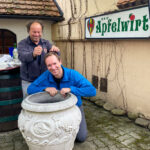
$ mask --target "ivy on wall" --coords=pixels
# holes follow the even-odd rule
[[[64,54],[64,62],[65,66],[75,69],[76,69],[76,64],[77,58],[75,58],[75,54],[77,54],[77,48],[76,48],[79,43],[82,43],[82,47],[79,47],[82,52],[83,50],[83,56],[80,56],[83,62],[80,67],[82,68],[82,69],[81,73],[87,78],[89,75],[88,69],[89,65],[93,66],[92,67],[92,75],[94,75],[98,77],[99,80],[102,77],[108,79],[108,84],[111,82],[116,82],[116,85],[119,90],[118,89],[119,94],[118,94],[122,99],[123,106],[126,111],[127,109],[127,105],[126,88],[124,78],[124,68],[123,64],[124,50],[118,43],[120,43],[115,40],[111,40],[107,41],[97,40],[92,41],[88,40],[83,40],[84,38],[84,27],[82,27],[82,21],[87,13],[88,9],[88,0],[70,0],[71,16],[68,20],[67,22],[68,26],[68,32],[67,39],[64,40],[66,41],[58,41],[57,43],[59,46],[60,42],[63,46]],[[71,38],[73,33],[71,31],[73,30],[72,27],[73,24],[78,24],[79,27],[77,32],[79,33],[79,39],[77,40],[72,40]],[[91,54],[90,59],[92,64],[90,64],[89,63],[87,56],[87,48],[88,48]],[[94,0],[95,5],[98,13],[98,11],[97,2],[98,1]],[[115,68],[114,74],[112,76],[112,70]],[[98,89],[100,89],[100,83],[98,83]],[[84,11],[83,9],[83,4],[85,7]],[[112,64],[114,65],[113,67],[112,69]],[[120,80],[120,76],[122,77]],[[100,82],[100,80],[97,81]],[[109,46],[106,45],[108,44]]]

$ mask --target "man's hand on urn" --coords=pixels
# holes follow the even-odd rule
[[[49,87],[44,90],[49,93],[51,96],[55,96],[58,92],[56,88],[52,87]]]
[[[63,88],[60,90],[60,94],[64,96],[65,97],[67,93],[68,93],[72,90],[69,88]]]

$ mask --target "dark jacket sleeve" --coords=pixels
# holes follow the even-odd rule
[[[33,59],[33,50],[29,49],[29,47],[26,41],[26,39],[23,40],[18,43],[18,56],[20,61],[26,63],[33,61],[34,57]]]

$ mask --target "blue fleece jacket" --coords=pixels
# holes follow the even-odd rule
[[[94,86],[83,76],[78,72],[72,69],[66,68],[62,66],[64,73],[63,77],[60,82],[60,86],[58,87],[57,88],[57,84],[54,79],[53,76],[48,70],[46,71],[32,83],[30,85],[27,90],[28,94],[33,94],[39,92],[41,92],[48,87],[54,87],[58,90],[61,90],[63,88],[69,88],[71,89],[71,93],[77,96],[78,99],[77,104],[79,106],[83,105],[82,104],[81,96],[85,97],[89,97],[97,95],[96,94],[96,90]]]

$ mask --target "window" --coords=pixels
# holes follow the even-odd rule
[[[9,47],[13,47],[14,43],[16,43],[16,35],[12,32],[10,30],[4,29],[0,29],[0,54],[8,54],[9,52]]]

